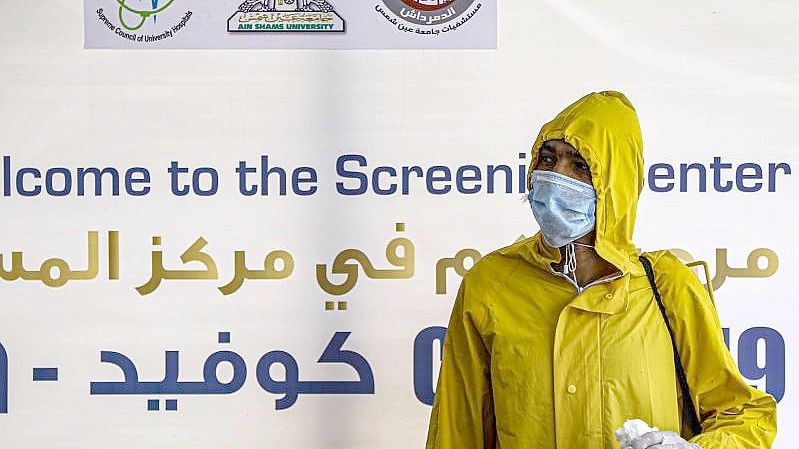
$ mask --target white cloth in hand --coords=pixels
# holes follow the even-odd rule
[[[615,436],[620,443],[621,449],[645,449],[649,448],[654,449],[660,448],[677,449],[703,449],[700,445],[686,441],[679,435],[675,432],[670,430],[662,431],[655,427],[650,427],[645,421],[638,419],[626,420],[620,428],[615,431]]]
[[[648,432],[660,430],[656,427],[651,427],[644,421],[640,419],[632,419],[630,420],[626,420],[620,428],[615,431],[616,438],[620,443],[621,449],[633,449],[631,444],[632,440]]]

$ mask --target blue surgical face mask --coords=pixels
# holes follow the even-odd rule
[[[559,248],[590,232],[595,227],[596,193],[592,185],[553,171],[533,170],[531,175],[532,187],[528,194],[528,198],[535,218],[539,224],[546,243],[553,247]]]

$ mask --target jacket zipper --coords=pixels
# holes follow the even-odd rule
[[[623,273],[617,275],[613,277],[608,278],[604,278],[598,279],[587,284],[583,287],[581,287],[574,282],[570,277],[560,272],[556,271],[550,266],[549,267],[551,272],[564,278],[572,285],[574,286],[578,294],[582,292],[586,289],[592,285],[617,279],[623,276]]]
[[[607,278],[602,278],[591,282],[584,287],[581,287],[574,281],[569,277],[563,273],[556,271],[549,264],[550,271],[554,274],[558,275],[565,278],[568,282],[574,286],[578,294],[580,293],[592,285],[617,279],[623,276],[623,273],[617,275],[613,277]],[[600,365],[600,385],[603,381],[602,376],[602,368]],[[599,325],[601,328],[602,317],[600,314],[599,319]],[[602,416],[603,425],[604,427],[604,414]],[[602,398],[602,395],[599,396]],[[602,407],[604,408],[604,404]],[[601,357],[600,360],[601,363]]]

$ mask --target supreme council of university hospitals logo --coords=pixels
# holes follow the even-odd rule
[[[383,0],[381,4],[376,5],[374,9],[379,13],[389,22],[397,26],[398,31],[419,34],[435,35],[453,31],[467,22],[478,12],[482,5],[480,1],[474,0]]]
[[[228,32],[345,32],[345,22],[327,0],[245,0],[228,20]]]
[[[188,25],[193,14],[191,10],[186,10],[184,6],[175,6],[183,4],[183,0],[103,0],[100,7],[95,11],[97,18],[108,31],[122,39],[138,43],[149,43],[162,41],[173,37]]]

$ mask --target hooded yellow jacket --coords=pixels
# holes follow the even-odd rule
[[[560,261],[559,249],[548,246],[540,233],[485,255],[466,273],[459,288],[448,325],[427,436],[426,449],[618,449],[613,432],[627,419],[640,418],[661,429],[681,432],[681,392],[676,378],[671,341],[632,239],[637,201],[643,188],[643,158],[641,133],[634,108],[622,93],[607,91],[585,95],[543,126],[533,146],[530,171],[536,162],[538,149],[545,140],[563,139],[577,149],[589,164],[597,196],[595,252],[621,270],[621,274],[595,281],[579,291],[570,279],[552,269],[550,263]],[[689,440],[707,449],[740,449],[769,448],[776,434],[776,403],[773,397],[746,384],[723,341],[720,322],[709,296],[696,275],[669,250],[644,253],[652,263],[659,288],[671,322],[693,400],[703,431]]]

